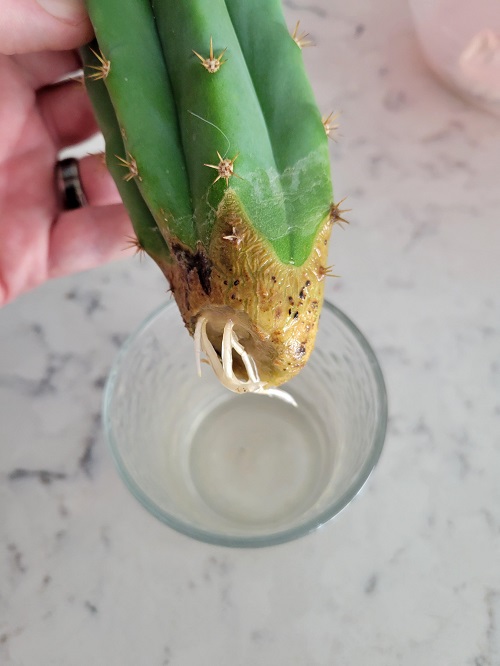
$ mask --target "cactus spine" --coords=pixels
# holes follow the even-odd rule
[[[185,323],[226,385],[238,391],[259,390],[282,384],[302,368],[312,350],[322,301],[329,234],[339,208],[333,205],[326,131],[305,73],[301,52],[305,35],[290,34],[284,20],[279,0],[128,0],[86,0],[98,41],[84,50],[87,86],[107,143],[107,161],[129,211],[141,246],[159,265],[169,281]]]

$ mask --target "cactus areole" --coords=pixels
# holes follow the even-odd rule
[[[138,247],[154,258],[168,280],[188,331],[193,335],[198,362],[203,352],[223,383],[235,392],[268,391],[292,378],[305,364],[312,351],[322,304],[330,230],[340,212],[333,203],[326,130],[304,69],[300,42],[289,32],[278,0],[86,0],[97,40],[83,49],[86,84],[106,141],[106,159],[133,222]]]

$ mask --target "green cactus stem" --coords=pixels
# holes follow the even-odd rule
[[[103,64],[97,51],[97,44],[96,43],[83,49],[81,53],[86,70],[94,70],[90,76],[92,82],[87,88],[104,137],[106,146],[105,161],[118,187],[120,195],[130,215],[133,225],[137,240],[137,248],[146,251],[165,272],[172,262],[168,247],[138,189],[134,179],[127,179],[123,177],[123,169],[121,165],[126,159],[126,153],[121,133],[112,104],[106,89],[103,79],[99,74],[102,69]]]
[[[305,37],[288,31],[279,0],[128,0],[86,0],[98,42],[84,49],[86,83],[107,143],[107,161],[132,218],[141,245],[159,265],[169,281],[188,331],[195,336],[198,353],[204,351],[224,384],[236,391],[263,390],[284,383],[304,366],[313,348],[327,269],[327,246],[332,224],[340,214],[333,202],[326,131],[305,72],[301,50]]]

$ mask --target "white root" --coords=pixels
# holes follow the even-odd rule
[[[279,398],[292,405],[297,406],[296,401],[288,392],[274,388],[265,388],[265,382],[260,380],[257,366],[252,356],[248,353],[240,342],[234,330],[234,322],[230,319],[226,322],[223,333],[221,355],[217,353],[210,340],[207,333],[207,318],[201,315],[197,321],[194,334],[194,340],[196,364],[198,375],[201,376],[201,353],[205,354],[217,377],[224,386],[235,393],[256,393]],[[240,356],[248,376],[247,380],[240,379],[235,373],[233,367],[233,350]]]
[[[233,324],[230,319],[226,324],[224,328],[222,344],[222,364],[224,372],[224,376],[229,380],[231,380],[233,373],[232,339],[233,335]]]
[[[201,377],[202,373],[201,366],[201,355],[202,351],[201,346],[201,330],[203,323],[203,319],[201,316],[197,321],[195,329],[194,338],[195,352],[195,356],[197,371],[198,376]]]

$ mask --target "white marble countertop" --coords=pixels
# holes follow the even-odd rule
[[[331,148],[337,198],[348,196],[351,226],[334,234],[330,257],[341,278],[330,282],[328,296],[361,327],[377,352],[386,377],[390,403],[390,427],[381,463],[362,494],[336,519],[317,532],[290,544],[255,551],[233,550],[200,544],[172,531],[145,512],[122,484],[105,447],[100,420],[102,386],[118,346],[129,332],[166,297],[163,279],[153,263],[132,259],[43,286],[0,311],[0,664],[4,666],[212,666],[359,666],[496,666],[500,659],[500,121],[462,103],[437,83],[421,60],[404,0],[354,0],[349,3],[287,0],[289,25],[299,18],[318,46],[303,52],[323,110],[341,109],[341,135]]]

